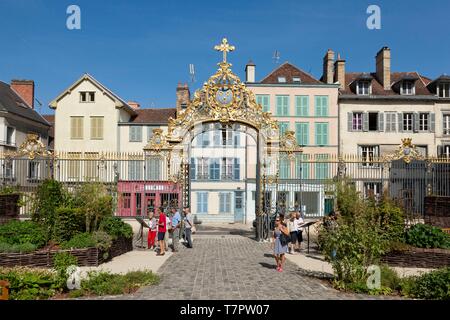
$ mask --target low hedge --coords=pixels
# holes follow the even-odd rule
[[[414,298],[424,299],[439,300],[450,300],[450,267],[440,269],[424,274],[419,277],[411,277],[407,278],[402,281],[402,294]]]
[[[39,224],[32,221],[23,221],[13,220],[5,224],[0,226],[0,242],[9,244],[14,245],[33,244],[38,248],[43,247],[46,243],[46,233],[44,229]]]
[[[444,248],[442,249],[450,248],[450,236],[444,232],[439,228],[430,225],[422,224],[416,224],[409,229],[406,233],[406,243],[415,247],[424,248]]]
[[[100,230],[104,231],[110,235],[113,239],[118,239],[116,238],[123,237],[129,239],[133,237],[133,231],[131,226],[123,221],[121,218],[113,216],[108,216],[103,219],[100,224],[99,229]]]

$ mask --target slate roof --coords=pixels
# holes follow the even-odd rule
[[[13,114],[42,124],[47,126],[51,126],[37,111],[28,106],[26,102],[11,88],[9,84],[0,81],[0,112],[5,112]]]
[[[300,83],[303,84],[324,84],[324,83],[316,79],[311,75],[302,70],[289,62],[285,62],[270,73],[263,79],[258,83],[265,84],[299,84],[293,81],[293,77],[300,77]],[[282,83],[278,82],[278,77],[286,77],[286,82]]]
[[[415,80],[415,96],[425,95],[426,96],[434,96],[434,94],[429,90],[427,86],[431,81],[430,79],[421,75],[416,72],[391,72],[391,88],[388,90],[384,90],[383,86],[378,80],[375,73],[370,73],[370,75],[373,79],[371,80],[372,90],[372,95],[381,96],[401,96],[398,90],[393,90],[392,85],[402,80]],[[367,78],[368,73],[358,72],[354,72],[350,73],[346,73],[345,78],[346,84],[345,89],[341,89],[340,92],[341,94],[350,95],[357,95],[355,89],[354,82],[362,78]],[[412,97],[410,96],[404,96],[407,97]]]
[[[149,108],[147,109],[136,109],[137,116],[131,118],[130,122],[134,123],[151,124],[167,124],[169,117],[176,118],[176,108]]]

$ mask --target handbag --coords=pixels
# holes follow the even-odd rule
[[[290,235],[287,235],[282,232],[281,231],[280,238],[280,242],[282,246],[284,246],[289,245],[287,244],[293,240],[291,238]]]

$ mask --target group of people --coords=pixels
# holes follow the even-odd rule
[[[192,231],[194,227],[194,223],[192,215],[188,207],[183,208],[183,218],[177,209],[178,208],[171,208],[168,214],[164,213],[164,208],[156,208],[155,211],[150,210],[149,215],[148,249],[157,251],[157,256],[165,255],[165,253],[168,249],[168,241],[170,236],[172,239],[172,252],[177,252],[180,238],[184,238],[187,247],[192,249]]]
[[[303,228],[300,226],[305,222],[299,212],[292,212],[286,217],[282,214],[280,214],[276,217],[272,243],[277,267],[276,268],[277,272],[282,272],[285,261],[285,253],[295,254],[296,251],[300,252],[303,239]]]

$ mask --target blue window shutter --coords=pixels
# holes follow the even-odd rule
[[[302,129],[303,141],[303,145],[305,145],[305,146],[309,144],[309,123],[304,123],[302,124],[303,130]]]
[[[320,117],[321,115],[321,102],[322,102],[320,98],[320,96],[315,96],[315,116],[316,116]]]
[[[322,111],[321,115],[324,116],[328,116],[328,112],[329,106],[328,107],[329,101],[328,96],[323,96],[322,99],[322,104],[321,102],[322,107]]]
[[[320,123],[316,123],[315,126],[315,143],[316,145],[320,145],[322,144],[321,141],[321,137],[322,133],[321,128],[322,130]]]
[[[234,161],[234,178],[235,180],[239,180],[240,178],[240,160],[239,158],[235,158]]]

